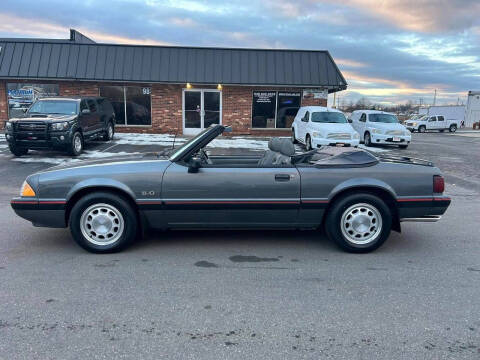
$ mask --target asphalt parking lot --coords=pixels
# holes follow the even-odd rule
[[[9,199],[17,194],[25,176],[70,159],[62,154],[33,152],[25,158],[13,159],[1,137],[0,146],[0,359],[101,359],[105,358],[146,359],[324,359],[480,359],[480,245],[478,231],[480,220],[480,135],[467,133],[447,134],[413,134],[413,143],[407,150],[377,149],[432,160],[444,172],[452,205],[439,223],[405,223],[402,234],[393,233],[383,247],[371,254],[354,255],[341,252],[320,233],[313,231],[174,231],[152,234],[123,253],[108,255],[91,255],[75,245],[67,229],[35,228],[14,214],[9,205]],[[81,160],[123,153],[156,151],[172,144],[169,137],[141,137],[120,135],[111,143],[91,143]],[[258,151],[266,146],[265,140],[237,139],[218,143],[214,151],[234,151],[231,146],[244,147]]]

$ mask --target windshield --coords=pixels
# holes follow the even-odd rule
[[[311,120],[312,122],[321,123],[347,123],[347,120],[343,113],[337,112],[313,112],[311,116]]]
[[[210,128],[206,128],[197,135],[182,145],[175,149],[175,151],[170,157],[171,159],[176,158],[177,155],[179,154],[191,144],[201,137],[208,131],[210,130]]]
[[[398,120],[396,116],[389,114],[370,114],[369,116],[369,120],[370,122],[383,123],[398,123]]]
[[[77,114],[77,101],[53,100],[41,100],[34,103],[31,107],[28,112],[30,113],[49,114],[53,114],[72,115]]]

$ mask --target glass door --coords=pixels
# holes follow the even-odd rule
[[[186,135],[194,135],[198,133],[203,129],[208,127],[213,124],[221,124],[221,92],[217,90],[184,90],[183,95],[183,133]]]

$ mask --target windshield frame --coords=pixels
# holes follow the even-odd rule
[[[343,124],[348,123],[348,121],[346,117],[342,112],[332,111],[314,111],[316,112],[311,112],[310,116],[310,120],[312,123],[321,124],[330,124],[334,123],[335,124]],[[321,114],[327,118],[330,115],[334,114],[337,116],[342,116],[345,121],[341,122],[335,121],[315,121],[314,119],[314,115],[317,114]]]
[[[224,131],[226,127],[217,124],[203,130],[198,134],[183,144],[177,149],[174,152],[169,158],[170,161],[175,162],[185,160],[198,150],[204,147]]]
[[[396,115],[387,113],[370,113],[368,117],[368,122],[374,123],[389,124],[398,124],[399,122],[398,117],[397,119]],[[372,118],[381,117],[379,116],[383,116],[392,118],[396,121],[373,121]]]
[[[52,115],[78,115],[79,109],[79,101],[71,99],[66,100],[52,99],[39,99],[33,103],[30,107],[27,112],[27,114],[33,114]],[[67,103],[74,104],[75,106],[75,112],[73,113],[66,113],[46,112],[32,111],[32,109],[36,106],[42,106],[39,104],[44,103],[48,103],[46,102],[59,103]]]

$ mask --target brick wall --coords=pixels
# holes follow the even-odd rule
[[[173,85],[144,83],[138,84],[128,84],[128,86],[151,87],[152,121],[152,126],[118,126],[116,131],[123,132],[162,133],[182,133],[182,91],[186,86],[182,84]],[[298,88],[275,88],[244,86],[230,86],[224,85],[222,91],[222,124],[231,126],[233,131],[228,135],[242,135],[246,134],[260,136],[285,135],[291,130],[287,129],[251,129],[252,113],[252,103],[253,91],[302,91]],[[53,82],[59,84],[59,91],[61,96],[99,96],[99,86],[120,85],[124,84],[112,83],[80,82],[64,81],[62,82]],[[0,128],[4,128],[4,124],[8,116],[6,86],[6,81],[0,81]],[[314,99],[312,94],[305,98],[302,93],[301,106],[315,105],[326,106],[327,99]],[[196,88],[217,88],[214,86],[199,86]],[[37,83],[53,83],[50,81],[42,81],[38,80]]]

